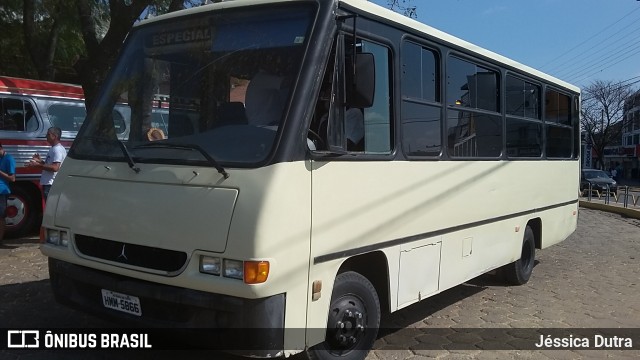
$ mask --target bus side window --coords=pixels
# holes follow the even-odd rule
[[[361,44],[362,52],[373,54],[375,61],[375,92],[373,100],[373,105],[362,110],[364,118],[364,135],[363,133],[364,149],[354,151],[362,151],[366,154],[387,154],[391,153],[393,146],[392,137],[391,100],[390,49],[385,46],[362,39]]]
[[[342,123],[344,131],[343,136],[346,151],[370,154],[387,154],[391,152],[392,146],[390,96],[390,52],[388,47],[365,40],[358,39],[357,53],[369,53],[373,55],[375,70],[375,90],[372,106],[361,108],[347,104],[343,111],[336,111],[336,114],[341,113],[344,118],[337,123]],[[332,86],[335,69],[335,56],[336,50],[332,50],[315,108],[315,114],[310,126],[308,138],[315,144],[315,150],[327,150],[329,143],[327,127],[329,113],[332,108],[331,101],[339,100],[337,94],[331,94],[335,90]],[[344,48],[350,51],[353,47],[353,42],[347,36]],[[343,74],[338,81],[349,81]],[[351,58],[347,56],[345,61]]]
[[[0,130],[13,131],[25,131],[26,126],[25,121],[30,114],[34,114],[33,108],[29,102],[23,99],[5,98],[1,99],[0,114]]]

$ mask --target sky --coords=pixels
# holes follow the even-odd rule
[[[405,0],[408,5],[416,6],[418,21],[544,72],[580,87],[584,87],[597,80],[616,83],[633,84],[634,89],[640,88],[640,1],[635,0],[419,0]],[[388,7],[388,0],[370,0],[375,3]]]

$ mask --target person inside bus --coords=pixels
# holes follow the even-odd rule
[[[361,109],[352,107],[345,110],[344,115],[345,116],[344,123],[345,136],[347,140],[347,151],[364,151],[364,117]],[[328,115],[329,115],[328,111],[321,117],[318,134],[323,137],[323,142],[327,136]]]
[[[284,83],[284,78],[270,73],[264,70],[260,70],[251,80],[247,86],[245,102],[245,108],[248,125],[261,126],[277,125],[281,119],[285,104],[287,92]]]

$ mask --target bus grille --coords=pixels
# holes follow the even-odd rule
[[[115,241],[75,234],[75,244],[80,253],[87,256],[138,267],[171,273],[175,273],[183,268],[187,259],[187,254],[183,252],[169,250]]]

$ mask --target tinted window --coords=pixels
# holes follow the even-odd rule
[[[507,155],[510,157],[540,157],[542,154],[542,124],[537,122],[508,118],[506,124],[506,145]]]
[[[506,111],[508,115],[539,119],[540,117],[540,87],[536,85],[514,77],[512,76],[507,76],[506,81]]]
[[[450,105],[455,105],[491,111],[499,111],[498,73],[470,62],[453,57],[450,57],[448,62],[447,85],[447,103]]]
[[[437,54],[433,51],[415,43],[405,42],[403,46],[402,102],[402,128],[403,150],[408,156],[423,156],[436,157],[441,154],[441,107],[431,104],[440,101],[440,82],[438,58]]]
[[[574,147],[573,152],[573,158],[579,158],[580,154],[581,142],[580,144],[581,139],[580,134],[580,123],[579,112],[580,106],[578,97],[574,97],[574,107],[575,111],[572,112],[573,122]]]
[[[406,155],[421,156],[439,156],[441,152],[441,108],[437,107],[405,101],[403,102],[402,119],[403,149]]]
[[[571,125],[570,97],[553,90],[547,90],[545,94],[545,121],[567,125]]]
[[[362,51],[366,53],[372,53],[375,58],[375,93],[373,106],[369,108],[365,108],[363,112],[364,116],[364,149],[365,153],[390,153],[392,147],[391,138],[391,113],[389,100],[391,96],[390,87],[390,76],[389,49],[383,46],[362,40]]]
[[[572,154],[572,130],[573,129],[554,125],[546,125],[546,154],[548,158],[569,158]]]
[[[437,60],[437,55],[432,51],[414,43],[408,42],[404,42],[402,57],[403,61],[402,68],[402,84],[403,96],[423,100],[438,102],[440,101],[439,90],[439,78]]]
[[[60,128],[63,131],[78,131],[83,123],[86,116],[86,110],[82,104],[75,105],[61,104],[53,104],[48,109],[49,118],[52,126]]]
[[[448,110],[447,128],[448,150],[450,155],[454,157],[500,157],[502,150],[502,120],[501,116],[482,114],[465,111],[456,111]]]
[[[29,102],[23,99],[7,98],[0,98],[0,130],[11,131],[35,131],[38,127],[38,122],[33,108]]]

